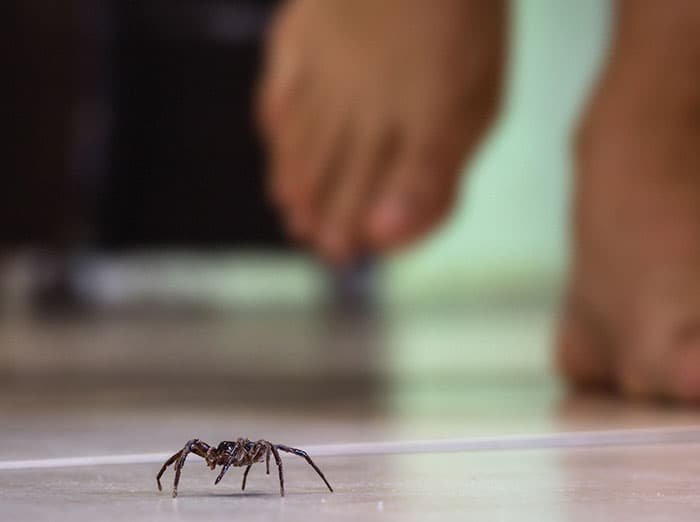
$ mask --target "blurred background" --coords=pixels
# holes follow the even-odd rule
[[[334,271],[289,246],[263,192],[264,161],[249,117],[264,28],[277,2],[261,0],[19,1],[4,2],[9,40],[3,98],[8,125],[0,191],[0,380],[13,396],[69,397],[78,401],[142,401],[145,396],[167,401],[285,404],[332,404],[337,408],[368,408],[382,413],[421,412],[435,416],[461,407],[482,416],[515,409],[533,415],[557,396],[558,385],[550,369],[549,340],[565,268],[569,175],[568,136],[605,51],[610,23],[609,1],[534,0],[513,3],[505,110],[469,170],[458,207],[446,225],[425,242],[392,258],[367,260],[343,271]],[[490,388],[489,402],[479,401],[484,387]]]

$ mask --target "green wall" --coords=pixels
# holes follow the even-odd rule
[[[459,204],[450,220],[434,235],[417,247],[396,256],[387,263],[384,275],[385,291],[390,302],[406,302],[469,298],[474,295],[527,293],[557,290],[565,269],[568,193],[571,170],[568,152],[568,140],[578,113],[594,80],[607,44],[611,11],[610,3],[603,0],[521,0],[512,2],[513,9],[509,74],[503,113],[478,155],[467,170]]]

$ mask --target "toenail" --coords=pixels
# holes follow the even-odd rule
[[[372,227],[376,235],[382,239],[392,236],[400,232],[405,225],[405,204],[394,197],[390,197],[379,204],[373,216],[372,223]]]
[[[346,255],[347,257],[347,244],[342,235],[336,228],[327,228],[322,234],[320,243],[323,251],[331,260],[338,261],[342,261]]]

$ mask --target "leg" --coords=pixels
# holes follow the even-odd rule
[[[161,468],[157,476],[157,483],[159,491],[162,491],[162,487],[160,479],[163,474],[167,468],[169,466],[178,459],[182,454],[183,450],[180,450],[166,461]]]
[[[305,459],[309,465],[313,466],[312,467],[322,479],[330,491],[333,492],[333,490],[331,486],[320,469],[316,465],[311,458],[305,451],[283,445],[276,445],[277,449],[285,452],[292,453]]]
[[[243,441],[239,438],[234,444],[230,452],[230,457],[224,465],[220,473],[216,479],[214,485],[218,484],[230,467],[237,459],[237,454],[239,449],[243,449]]]
[[[278,467],[279,478],[280,482],[280,494],[283,498],[285,496],[284,485],[283,467],[282,460],[277,449],[275,445],[270,444],[270,448],[273,454],[276,463]]]
[[[220,473],[215,480],[215,485],[217,485],[221,480],[230,467],[236,458],[232,455],[224,465]]]
[[[700,401],[700,176],[700,135],[697,116],[700,105],[700,71],[696,65],[700,50],[700,2],[674,1],[672,10],[662,3],[645,0],[619,0],[612,52],[577,137],[572,266],[567,298],[558,338],[558,364],[568,379],[575,384],[617,387],[624,395],[648,398],[657,397],[691,401]]]
[[[258,441],[258,442],[253,454],[250,459],[250,464],[248,464],[244,472],[242,483],[242,491],[246,490],[245,489],[248,474],[252,466],[257,460],[263,451],[268,452],[269,450],[267,445],[265,441]]]
[[[269,445],[266,448],[265,462],[266,464],[266,474],[269,475],[270,473],[270,463],[271,451]]]
[[[198,439],[192,439],[186,443],[176,464],[176,469],[173,492],[173,498],[177,497],[177,490],[179,483],[181,472],[184,466],[187,456],[192,452],[204,458],[209,447],[209,446]]]
[[[246,483],[248,474],[252,466],[252,464],[249,464],[246,468],[243,475],[241,491],[245,491]]]

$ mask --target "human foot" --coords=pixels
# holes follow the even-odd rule
[[[576,384],[611,385],[631,396],[658,396],[681,400],[700,400],[700,126],[700,74],[697,70],[700,42],[700,4],[688,2],[678,4],[683,9],[666,9],[653,2],[621,2],[617,36],[609,64],[587,116],[578,141],[573,256],[570,285],[558,336],[558,364],[564,375]]]
[[[293,235],[310,243],[320,254],[340,262],[362,253],[391,249],[412,241],[437,225],[450,210],[457,190],[459,169],[465,156],[473,149],[495,112],[498,98],[503,48],[504,6],[499,0],[444,0],[437,6],[424,0],[291,0],[282,8],[269,35],[267,63],[261,84],[259,114],[270,157],[270,189]]]

